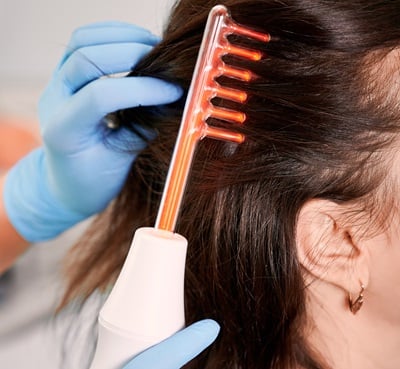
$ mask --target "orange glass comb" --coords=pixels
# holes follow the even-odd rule
[[[194,154],[198,142],[206,137],[239,143],[243,142],[245,138],[243,134],[225,129],[211,126],[207,124],[207,119],[212,117],[220,120],[242,124],[246,118],[245,114],[239,111],[214,106],[210,100],[216,97],[242,103],[247,100],[246,92],[221,86],[216,80],[219,76],[226,76],[247,82],[252,80],[254,76],[251,71],[226,65],[222,60],[222,56],[229,54],[254,61],[260,60],[263,55],[260,51],[245,48],[233,45],[229,42],[227,37],[234,34],[264,42],[270,42],[270,35],[254,31],[236,23],[232,20],[226,7],[218,4],[210,11],[185,106],[178,136],[175,146],[157,218],[155,228],[174,232],[175,226]]]

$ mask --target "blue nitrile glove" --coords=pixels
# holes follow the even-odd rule
[[[219,326],[214,320],[204,320],[193,324],[160,343],[152,347],[138,355],[127,364],[123,369],[176,369],[180,368],[202,352],[206,348],[215,340],[219,332]]]
[[[39,116],[44,146],[30,154],[17,164],[7,176],[4,193],[4,201],[7,213],[12,224],[25,239],[31,242],[52,238],[76,223],[104,209],[120,190],[135,156],[113,148],[113,141],[119,148],[124,139],[131,143],[136,141],[138,151],[144,148],[144,142],[124,128],[109,132],[108,139],[111,145],[104,145],[104,126],[103,117],[110,112],[130,107],[171,103],[181,97],[182,92],[180,88],[154,78],[144,77],[114,78],[108,77],[99,79],[100,76],[129,71],[158,42],[158,38],[146,30],[136,26],[117,22],[108,22],[90,25],[76,30],[62,59],[39,103]]]

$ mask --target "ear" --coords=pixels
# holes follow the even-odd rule
[[[363,247],[362,239],[358,236],[360,227],[355,224],[350,224],[350,220],[345,218],[346,207],[327,200],[316,199],[308,201],[302,208],[298,218],[296,233],[296,239],[298,255],[301,264],[305,269],[309,277],[318,278],[339,287],[347,293],[358,295],[362,283],[366,288],[369,281],[370,261],[368,247]]]

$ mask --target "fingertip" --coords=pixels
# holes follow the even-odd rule
[[[152,106],[169,104],[175,102],[182,96],[183,90],[178,86],[155,78],[147,77],[128,77],[124,78],[117,78],[99,79],[92,82],[82,88],[73,95],[70,102],[74,105],[75,113],[79,112],[85,120],[96,122],[107,114],[118,110],[132,108],[139,106]]]
[[[171,100],[172,100],[171,102],[175,101],[181,98],[183,94],[184,91],[183,90],[180,86],[174,84],[168,83],[166,89],[169,91]]]
[[[142,87],[141,91],[143,92],[150,93],[155,96],[159,94],[165,96],[169,96],[170,101],[174,101],[178,99],[183,95],[184,91],[182,87],[174,83],[155,77],[140,77],[132,76],[126,78],[133,84],[140,84]]]
[[[113,80],[108,80],[110,88],[118,88],[121,93],[117,94],[119,101],[124,103],[124,104],[130,100],[132,101],[131,107],[140,105],[145,106],[160,105],[173,103],[181,98],[184,92],[180,86],[158,78],[152,77],[133,77],[135,76]],[[126,97],[127,101],[123,101]]]
[[[58,69],[63,65],[70,55],[76,50],[86,46],[90,46],[114,43],[133,42],[142,43],[151,46],[155,46],[160,42],[161,38],[150,31],[142,27],[126,23],[112,21],[110,22],[102,22],[86,25],[78,28],[73,31],[69,42],[59,64]]]
[[[178,332],[169,338],[137,355],[133,360],[124,367],[124,369],[145,369],[149,368],[158,369],[175,369],[181,367],[198,355],[212,343],[218,334],[220,327],[218,323],[211,319],[206,319],[197,322]]]
[[[151,33],[151,31],[146,28],[143,27],[132,23],[125,22],[118,20],[103,20],[105,21],[91,22],[93,23],[84,24],[76,28],[73,32],[75,31],[86,30],[92,30],[100,28],[121,28],[130,29],[143,32]]]
[[[192,326],[194,326],[203,329],[203,328],[206,329],[211,332],[212,331],[213,331],[217,334],[218,334],[220,330],[220,326],[215,320],[211,319],[204,319],[193,324]]]
[[[197,334],[204,339],[205,344],[209,344],[213,342],[217,337],[220,331],[220,325],[215,321],[211,319],[205,319],[192,324],[192,325],[187,328],[191,330],[192,332]]]
[[[155,45],[161,42],[162,38],[159,36],[152,33],[149,34],[149,39],[153,44],[154,45]]]

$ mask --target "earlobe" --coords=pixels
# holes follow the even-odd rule
[[[369,279],[369,255],[367,247],[363,247],[362,241],[357,237],[357,226],[346,221],[345,213],[346,209],[340,205],[327,200],[315,199],[307,202],[301,210],[298,219],[296,233],[296,241],[299,260],[305,271],[305,279],[319,279],[341,288],[346,294],[355,295],[359,293],[361,285],[367,287]]]

